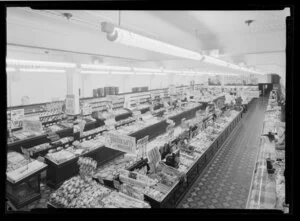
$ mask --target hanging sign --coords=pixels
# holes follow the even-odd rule
[[[110,133],[109,132],[105,134],[106,144],[106,146],[112,149],[118,150],[124,152],[134,154],[136,154],[136,138],[122,134]]]
[[[11,110],[10,112],[11,128],[13,129],[17,128],[21,128],[22,126],[22,121],[24,117],[24,109],[17,109],[15,110]]]

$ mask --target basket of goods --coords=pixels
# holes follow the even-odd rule
[[[77,162],[79,166],[79,171],[81,178],[85,180],[88,179],[92,179],[92,175],[94,174],[97,167],[97,162],[91,158],[87,157],[79,157],[78,162]]]

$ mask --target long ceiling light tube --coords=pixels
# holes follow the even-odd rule
[[[93,71],[87,70],[83,70],[79,72],[82,74],[94,74],[98,75],[97,74],[101,75],[105,75],[110,73],[107,71]]]
[[[192,51],[182,48],[166,43],[137,34],[118,27],[116,27],[112,24],[107,22],[101,22],[102,31],[107,33],[107,39],[111,41],[129,46],[145,49],[151,51],[157,52],[174,56],[195,60],[202,60],[202,55],[196,52]]]
[[[240,70],[240,67],[238,65],[232,64],[228,64],[228,67],[232,69]]]
[[[134,72],[130,72],[120,71],[111,71],[113,72],[109,72],[113,75],[134,75]]]
[[[157,72],[159,73],[154,73],[154,75],[166,76],[165,75],[167,74],[165,73]]]
[[[126,71],[130,71],[131,69],[130,67],[116,66],[99,65],[90,64],[81,64],[81,68],[86,69],[92,69],[107,70],[118,70],[122,71],[122,70]]]
[[[65,70],[55,69],[38,68],[21,68],[20,71],[23,72],[42,72],[57,73],[63,73],[67,72]]]
[[[217,59],[213,57],[205,55],[204,54],[204,58],[203,61],[207,63],[213,64],[221,66],[228,66],[229,63],[226,62],[219,59]]]
[[[138,75],[152,75],[155,73],[149,72],[135,72],[137,76]]]
[[[75,68],[76,66],[76,64],[74,63],[56,62],[40,61],[28,60],[10,59],[6,59],[7,66],[8,65],[24,66],[39,67],[58,67],[71,68]]]
[[[136,71],[141,72],[139,71],[144,72],[142,71],[149,72],[161,72],[161,70],[159,69],[155,69],[141,68],[133,68],[135,72]]]
[[[163,72],[168,73],[173,73],[177,74],[178,73],[182,73],[182,71],[168,70],[163,70]]]

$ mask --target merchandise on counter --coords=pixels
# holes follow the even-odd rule
[[[64,150],[62,150],[56,152],[52,152],[51,154],[51,152],[46,155],[46,157],[57,164],[60,164],[65,162],[76,157],[75,154],[74,154],[69,151],[63,149]]]
[[[122,182],[127,184],[136,186],[140,187],[145,188],[149,186],[155,185],[156,181],[150,178],[149,177],[135,172],[129,171],[123,169],[119,171],[119,178]]]
[[[124,183],[121,185],[120,186],[119,192],[120,190],[120,192],[125,194],[136,199],[141,200],[143,201],[144,199],[145,188],[140,188],[136,186]]]
[[[27,149],[29,151],[33,153],[35,153],[45,150],[50,149],[52,146],[48,143],[43,143],[45,144],[41,144]]]
[[[120,192],[112,192],[112,193],[102,199],[102,201],[105,205],[104,208],[150,208],[150,206],[149,204],[145,202],[131,197],[124,194]]]
[[[6,172],[10,172],[15,170],[26,165],[27,165],[28,161],[22,154],[12,151],[11,151],[7,153],[7,167]]]
[[[90,178],[91,179],[97,167],[97,161],[93,160],[92,158],[86,157],[79,157],[77,164],[79,165],[79,173],[81,177],[81,178],[86,179]]]
[[[99,200],[108,195],[111,191],[105,187],[100,185],[95,181],[87,181],[83,179],[79,176],[76,176],[64,182],[55,192],[50,195],[49,202],[60,207],[71,208],[102,208],[103,204]]]

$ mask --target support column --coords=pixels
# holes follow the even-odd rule
[[[174,74],[172,73],[168,73],[168,83],[169,87],[170,85],[174,85]]]
[[[81,76],[78,69],[69,69],[66,71],[67,81],[67,96],[69,95],[73,96],[73,104],[74,113],[72,114],[76,115],[80,113],[79,102],[80,94],[79,96],[80,90],[81,80]]]
[[[7,107],[8,107],[12,106],[12,102],[11,100],[12,96],[11,92],[12,93],[11,87],[12,81],[12,74],[14,73],[6,72],[7,76]]]

